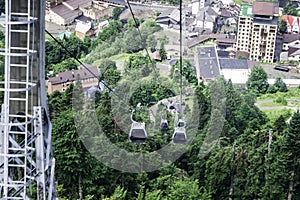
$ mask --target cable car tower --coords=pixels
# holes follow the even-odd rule
[[[45,38],[45,0],[5,0],[5,21],[1,23],[5,29],[5,48],[0,50],[0,55],[5,56],[4,81],[0,83],[0,92],[4,94],[4,100],[1,108],[0,131],[0,199],[35,199],[50,200],[55,199],[54,169],[55,161],[52,154],[51,137],[51,125],[48,113],[46,97],[44,60]]]

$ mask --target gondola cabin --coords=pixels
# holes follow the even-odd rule
[[[129,141],[133,143],[137,143],[141,144],[146,142],[147,138],[147,133],[145,127],[145,123],[137,122],[133,122],[131,125],[131,127],[129,135]]]
[[[174,144],[185,144],[187,140],[187,138],[186,131],[184,127],[176,127],[173,134],[172,139]]]
[[[169,129],[168,128],[168,121],[166,119],[162,119],[160,125],[160,129],[165,130]]]
[[[178,127],[185,127],[185,121],[181,119],[180,118],[177,124]]]

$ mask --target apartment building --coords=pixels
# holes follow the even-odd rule
[[[237,41],[235,47],[238,55],[240,51],[245,54],[250,60],[264,62],[273,62],[274,58],[277,32],[278,20],[278,6],[273,2],[263,2],[255,1],[252,6],[250,5],[242,5],[241,10],[239,17],[238,30]]]

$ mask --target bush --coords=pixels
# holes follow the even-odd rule
[[[285,98],[281,96],[277,97],[274,101],[275,103],[279,103],[286,106],[287,104],[287,102]]]

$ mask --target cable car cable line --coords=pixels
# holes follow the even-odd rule
[[[174,134],[173,132],[172,139],[174,144],[185,144],[187,140],[186,129],[185,130],[186,123],[183,119],[179,119],[178,121],[178,113],[176,109],[175,121],[174,126],[177,125],[174,129]],[[180,0],[179,3],[180,3],[179,7],[180,23],[180,47],[179,69],[180,73],[180,87],[179,85],[180,93],[180,104],[178,109],[180,114],[182,115],[181,117],[184,118],[183,115],[183,110],[182,108],[183,102],[182,98],[183,86],[183,79],[182,81],[183,73],[183,69],[182,64],[183,66],[182,53],[183,55],[182,48],[182,0]]]

